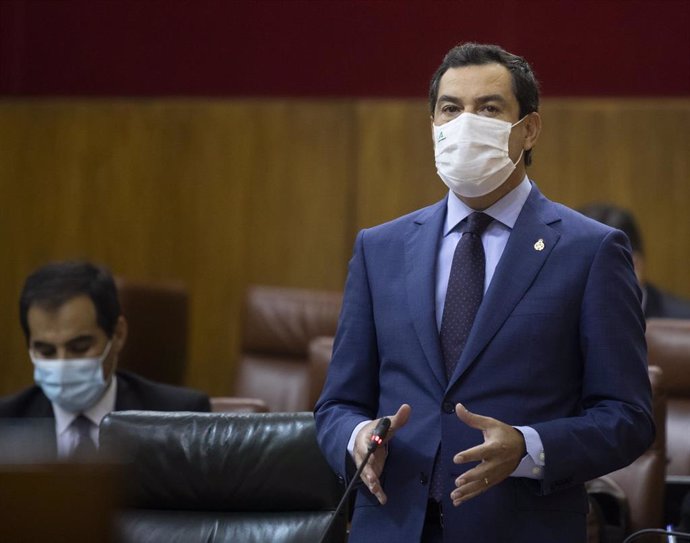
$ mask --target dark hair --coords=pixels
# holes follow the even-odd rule
[[[438,94],[441,79],[448,69],[472,65],[482,65],[494,63],[502,65],[512,74],[512,87],[520,108],[519,114],[521,118],[530,113],[538,111],[539,103],[539,84],[528,62],[522,57],[510,53],[496,45],[469,42],[453,47],[445,56],[442,63],[434,74],[431,80],[429,94],[430,107],[432,116],[434,115]],[[533,153],[529,150],[524,153],[525,164],[530,166]]]
[[[642,238],[636,221],[632,213],[625,209],[609,203],[591,203],[578,209],[579,212],[597,221],[622,231],[628,236],[633,251],[644,254]]]
[[[98,326],[111,338],[121,311],[114,279],[108,270],[90,262],[61,262],[51,263],[36,270],[26,279],[19,300],[20,321],[27,343],[31,337],[27,317],[30,307],[35,306],[51,309],[56,309],[77,296],[87,295],[95,305]]]

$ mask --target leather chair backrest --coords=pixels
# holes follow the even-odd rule
[[[100,431],[101,452],[131,462],[131,475],[125,480],[127,509],[118,521],[117,540],[126,543],[183,543],[238,541],[245,543],[319,541],[343,493],[343,486],[326,463],[316,442],[314,422],[312,413],[172,413],[132,411],[111,413],[103,420]],[[330,542],[343,542],[345,538],[345,517],[340,515],[330,532]]]
[[[256,398],[230,397],[210,397],[211,411],[217,413],[225,412],[246,413],[264,413],[269,411],[268,407],[263,400]]]
[[[666,434],[665,430],[666,412],[666,395],[665,388],[666,378],[660,368],[651,365],[648,369],[652,390],[653,415],[656,427],[656,434],[654,442],[647,451],[630,465],[608,475],[624,492],[627,499],[630,516],[628,524],[629,533],[646,528],[661,528],[663,524],[663,513],[666,458]]]
[[[187,360],[188,314],[188,292],[183,283],[174,281],[156,282],[137,281],[117,276],[116,281],[122,312],[128,323],[128,337],[118,359],[118,366],[154,381],[184,386]]]
[[[319,336],[311,341],[309,347],[309,361],[311,368],[311,380],[310,399],[311,403],[315,404],[320,396],[324,385],[333,351],[334,337],[330,336]]]
[[[648,362],[658,366],[663,370],[665,387],[668,395],[667,436],[667,453],[669,460],[666,474],[690,476],[690,320],[670,319],[650,319],[647,324]]]
[[[272,411],[304,411],[313,409],[313,400],[310,395],[311,385],[311,376],[308,358],[309,343],[314,337],[335,335],[342,299],[341,292],[306,289],[259,286],[250,286],[246,293],[242,342],[242,349],[234,391],[236,395],[263,399]]]

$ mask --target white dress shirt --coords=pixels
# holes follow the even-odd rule
[[[76,413],[67,411],[55,403],[52,403],[55,419],[55,426],[57,441],[57,453],[59,458],[63,458],[69,456],[78,444],[79,436],[77,429],[72,426],[72,423],[81,413],[93,423],[90,433],[90,436],[97,448],[99,441],[99,426],[102,419],[109,413],[114,411],[117,387],[116,375],[113,375],[110,384],[101,398],[92,406],[85,411]]]

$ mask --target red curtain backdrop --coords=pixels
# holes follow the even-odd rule
[[[202,1],[6,0],[0,3],[0,94],[7,96],[270,96],[299,97],[424,97],[430,75],[453,44],[470,40],[494,42],[529,59],[542,82],[544,96],[690,96],[690,2],[683,0],[510,0],[439,1],[427,0]]]

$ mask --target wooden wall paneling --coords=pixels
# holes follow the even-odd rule
[[[223,243],[228,236],[240,237],[243,205],[240,198],[232,198],[234,176],[228,170],[227,149],[216,142],[241,137],[233,122],[221,123],[221,138],[214,120],[218,112],[181,104],[85,102],[5,104],[21,128],[12,132],[16,124],[8,123],[7,139],[14,142],[10,157],[2,163],[20,163],[3,177],[3,191],[20,210],[10,223],[17,233],[5,247],[16,258],[11,291],[6,293],[14,309],[23,278],[35,267],[52,259],[87,258],[107,264],[115,273],[136,278],[182,278],[193,293],[200,289],[202,308],[192,294],[192,332],[199,318],[210,323],[235,321],[226,315],[235,304],[223,305],[221,319],[215,306],[228,301],[222,292],[233,285],[238,301],[241,281],[233,278],[241,268],[243,246],[239,243]],[[228,361],[225,380],[214,373],[214,383],[230,382],[230,361],[227,326],[214,335],[204,334],[201,342],[192,334],[190,341],[190,358],[201,362],[190,365],[191,381],[201,386],[207,383],[195,376],[197,370],[220,359]],[[31,374],[18,331],[16,312],[12,311],[1,333],[8,334],[12,369],[2,377],[8,391],[30,382]],[[223,280],[213,282],[215,290],[195,288],[197,283],[210,281],[206,270],[211,270]],[[212,355],[207,355],[208,346],[216,346]],[[229,174],[208,176],[209,171]],[[214,328],[202,321],[201,329]],[[213,251],[202,250],[211,243]]]
[[[349,102],[333,100],[329,101],[257,101],[251,106],[256,108],[254,150],[257,158],[248,181],[246,208],[247,272],[249,281],[262,284],[333,289],[342,289],[346,270],[342,264],[351,242],[345,238],[352,204],[353,167],[352,163],[353,133],[352,106]]]
[[[239,347],[239,330],[240,308],[246,276],[246,197],[250,186],[252,167],[258,157],[253,147],[254,133],[254,111],[243,102],[208,101],[184,103],[166,107],[162,113],[179,141],[179,148],[173,147],[166,161],[172,178],[183,176],[179,218],[181,240],[171,240],[174,259],[166,265],[170,273],[181,273],[190,290],[190,321],[187,384],[215,395],[226,395],[233,381],[235,354]]]
[[[690,99],[617,100],[613,99],[559,99],[543,101],[542,113],[544,128],[529,173],[548,197],[573,207],[596,201],[608,201],[629,208],[638,219],[646,247],[647,274],[650,280],[676,293],[690,297],[690,280],[687,269],[690,258],[690,219],[687,212],[690,194]]]
[[[218,395],[231,391],[234,358],[238,351],[242,299],[245,285],[249,282],[339,289],[343,285],[350,241],[344,236],[352,191],[351,106],[344,102],[312,104],[289,101],[201,101],[167,100],[70,101],[2,102],[0,171],[3,201],[11,203],[3,214],[3,247],[12,260],[2,286],[4,311],[0,341],[11,360],[0,378],[0,393],[11,391],[31,382],[31,373],[16,319],[16,299],[24,277],[35,267],[53,259],[88,258],[108,265],[117,274],[142,279],[182,279],[191,293],[189,384]]]
[[[356,117],[357,121],[356,141],[357,145],[357,191],[354,224],[356,230],[381,223],[430,204],[440,199],[446,192],[445,186],[436,173],[435,168],[430,117],[427,104],[420,100],[362,100],[357,103]]]
[[[424,100],[62,100],[0,100],[0,245],[4,259],[0,271],[0,394],[9,393],[31,382],[31,369],[17,320],[17,297],[25,275],[48,260],[81,257],[105,263],[116,273],[138,279],[179,279],[187,282],[191,295],[189,384],[220,396],[231,390],[234,358],[238,350],[242,296],[247,283],[341,289],[356,230],[377,224],[436,201],[446,192],[435,172],[428,111]],[[690,297],[687,263],[690,252],[690,222],[686,208],[690,199],[690,100],[558,100],[543,100],[544,129],[530,173],[548,197],[574,207],[599,198],[629,206],[640,220],[646,240],[650,278],[667,288]]]
[[[623,117],[623,132],[627,137],[634,159],[633,179],[644,188],[633,192],[632,206],[640,217],[645,242],[647,274],[651,280],[676,292],[690,296],[690,275],[688,271],[690,260],[690,217],[687,212],[690,201],[690,102],[661,101],[653,107],[648,103],[631,103],[630,112]]]

